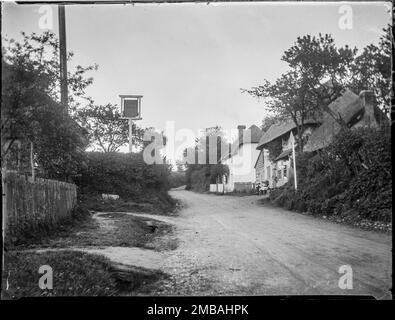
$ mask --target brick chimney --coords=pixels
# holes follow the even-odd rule
[[[361,91],[359,96],[361,103],[365,110],[364,119],[364,126],[377,127],[377,124],[378,126],[374,113],[374,105],[375,99],[373,91],[369,90],[364,90],[362,91]]]
[[[238,128],[238,133],[239,145],[243,143],[243,133],[246,128],[246,126],[244,125],[238,125],[237,130]]]

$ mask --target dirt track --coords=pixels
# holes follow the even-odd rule
[[[158,294],[173,295],[235,295],[320,294],[368,294],[380,299],[390,298],[391,276],[391,236],[374,232],[364,231],[277,208],[258,205],[256,196],[241,197],[200,194],[183,190],[171,191],[172,196],[181,200],[185,206],[178,217],[162,218],[177,225],[176,234],[179,240],[179,247],[174,251],[167,253],[159,268],[172,275],[170,279],[164,282],[159,289]],[[353,272],[353,290],[343,290],[339,288],[339,268],[343,265],[351,265]]]

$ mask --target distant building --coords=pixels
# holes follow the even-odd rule
[[[255,125],[251,125],[246,131],[246,126],[238,126],[239,133],[239,137],[233,144],[231,148],[231,152],[220,161],[229,167],[229,174],[221,178],[224,190],[224,192],[231,192],[235,191],[237,192],[250,191],[255,188],[255,177],[256,175],[254,165],[258,157],[259,152],[256,148],[263,133],[261,129]]]

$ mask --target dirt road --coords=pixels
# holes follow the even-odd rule
[[[374,232],[368,232],[273,207],[258,205],[256,196],[237,197],[200,194],[183,190],[171,191],[172,196],[181,200],[185,206],[181,211],[179,217],[162,217],[167,221],[175,224],[179,245],[177,249],[166,254],[160,265],[161,269],[172,276],[161,285],[158,294],[173,295],[266,295],[289,294],[368,294],[380,299],[390,298],[391,276],[391,236]],[[353,289],[339,289],[339,268],[343,265],[351,265],[353,274]]]

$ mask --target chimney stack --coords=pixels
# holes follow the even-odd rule
[[[238,125],[237,130],[238,128],[238,135],[239,145],[243,143],[243,133],[246,128],[246,126],[244,125]]]
[[[373,91],[369,90],[363,90],[362,92],[361,90],[359,97],[361,101],[361,103],[365,110],[364,121],[366,126],[375,127],[377,126],[377,122],[374,113],[374,95]]]

